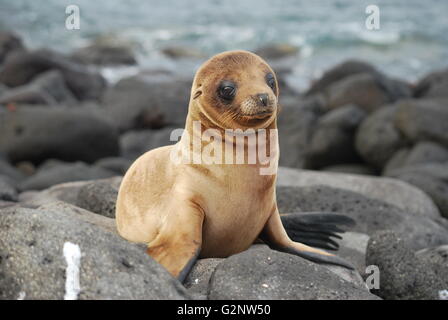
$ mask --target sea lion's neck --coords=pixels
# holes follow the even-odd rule
[[[186,127],[180,143],[185,150],[189,150],[192,156],[190,160],[202,161],[199,163],[214,164],[242,164],[261,167],[275,167],[275,172],[278,165],[279,150],[278,145],[278,134],[275,118],[268,127],[260,129],[247,128],[245,129],[227,129],[219,126],[202,113],[190,110],[186,122]]]

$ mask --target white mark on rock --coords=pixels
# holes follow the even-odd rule
[[[81,253],[80,248],[78,245],[68,242],[64,242],[63,253],[67,264],[66,273],[65,295],[64,298],[66,300],[76,300],[80,291],[80,283],[79,278]]]
[[[26,296],[26,293],[23,291],[19,292],[19,294],[17,300],[24,300]]]
[[[448,290],[446,289],[444,290],[440,290],[439,293],[439,299],[442,300],[448,300]]]
[[[267,288],[270,286],[267,284],[262,284],[262,287]]]

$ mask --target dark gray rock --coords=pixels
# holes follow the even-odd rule
[[[56,105],[56,102],[53,97],[44,91],[40,91],[36,88],[30,85],[25,85],[9,90],[0,96],[0,104],[29,104],[52,105]]]
[[[63,299],[65,292],[66,270],[67,265],[63,253],[64,243],[70,242],[79,246],[82,255],[80,265],[80,288],[79,299],[182,299],[190,297],[181,284],[169,275],[167,271],[146,254],[144,248],[121,239],[118,235],[82,218],[77,212],[68,210],[44,209],[7,208],[2,210],[0,216],[0,271],[3,275],[0,279],[0,299],[17,299],[20,295],[26,299]],[[96,218],[110,219],[89,213]]]
[[[397,151],[391,158],[386,165],[383,171],[383,175],[389,175],[393,171],[400,168],[412,166],[421,164],[438,163],[448,162],[448,150],[439,144],[433,142],[427,141],[423,141],[418,143],[411,148],[404,148]]]
[[[358,74],[352,75],[331,85],[326,91],[327,104],[328,108],[333,109],[352,103],[355,104],[367,112],[372,112],[376,110],[381,106],[391,102],[387,94],[378,83],[376,77],[364,72],[363,74]]]
[[[397,103],[397,113],[396,111],[394,122],[397,128],[410,140],[414,142],[423,141],[432,141],[437,142],[448,148],[448,108],[443,104],[436,100],[415,100],[404,100]]]
[[[3,160],[0,156],[0,175],[3,175],[13,180],[14,181],[19,181],[23,179],[24,175],[7,161],[4,158]]]
[[[109,171],[98,167],[90,166],[81,162],[77,162],[73,163],[67,163],[40,170],[34,175],[26,179],[19,184],[19,190],[40,190],[48,188],[54,185],[66,182],[92,180],[101,179],[115,176],[115,173]]]
[[[346,232],[341,236],[343,237],[339,242],[340,247],[336,254],[341,257],[352,263],[356,268],[361,275],[366,272],[366,268],[365,259],[368,241],[370,237],[366,234],[355,232]]]
[[[444,217],[448,218],[448,162],[443,163],[432,163],[409,166],[387,172],[387,175],[407,182],[419,188],[429,195],[437,206]]]
[[[419,81],[414,89],[414,96],[420,98],[424,97],[425,98],[448,97],[448,69],[437,71],[430,73],[424,77]]]
[[[43,73],[37,76],[31,83],[21,86],[12,89],[0,96],[0,104],[14,103],[25,104],[33,104],[56,105],[60,104],[67,105],[73,105],[77,103],[76,99],[68,88],[66,87],[64,78],[61,72],[56,70],[52,70]]]
[[[55,185],[47,189],[40,191],[28,191],[22,192],[19,196],[19,200],[22,205],[28,207],[33,208],[58,202],[64,202],[76,206],[80,189],[93,182],[108,183],[113,189],[118,189],[121,183],[122,177],[113,177],[110,178],[92,181],[88,180],[64,183]]]
[[[112,185],[107,181],[95,181],[84,186],[79,189],[76,205],[89,211],[98,214],[111,218],[115,218],[115,212],[116,202],[118,194],[118,189]]]
[[[60,71],[64,77],[67,86],[75,95],[79,100],[95,100],[99,98],[106,85],[105,81],[100,74],[92,71],[84,65],[77,63],[70,59],[56,52],[44,49],[27,52],[16,51],[10,54],[5,61],[3,68],[0,72],[0,81],[10,87],[15,87],[23,85],[29,82],[39,74],[49,70],[55,69]]]
[[[405,165],[410,165],[427,163],[436,162],[448,162],[448,149],[436,143],[427,141],[423,141],[416,144],[410,151],[407,157]]]
[[[120,144],[121,154],[124,158],[133,160],[148,151],[155,148],[176,143],[178,141],[170,141],[170,136],[172,131],[176,129],[176,128],[170,127],[157,130],[141,130],[129,131],[120,136]]]
[[[327,113],[317,121],[315,130],[312,136],[307,153],[306,162],[306,168],[320,168],[331,165],[347,163],[357,163],[361,160],[354,147],[354,135],[357,128],[367,114],[364,111],[353,105],[349,105]]]
[[[17,202],[7,201],[0,200],[0,209],[8,208],[9,207],[16,206],[18,203]]]
[[[124,175],[132,163],[132,160],[127,159],[119,157],[109,157],[98,160],[94,165],[99,167],[113,172],[117,174],[118,175]]]
[[[118,134],[115,128],[101,116],[88,108],[81,108],[77,109],[20,106],[14,113],[6,110],[0,110],[0,149],[13,163],[25,160],[37,163],[49,158],[55,158],[68,161],[74,161],[78,160],[92,162],[100,158],[118,155],[119,150],[118,143]]]
[[[95,43],[86,47],[78,49],[73,53],[71,57],[76,61],[86,64],[106,65],[133,65],[137,63],[132,48],[127,46],[119,45],[115,45],[99,43]]]
[[[18,200],[18,196],[16,188],[13,186],[13,182],[8,177],[0,175],[0,201],[16,202]]]
[[[331,109],[337,108],[352,103],[368,112],[373,112],[382,106],[386,104],[394,102],[399,99],[411,96],[411,90],[407,85],[395,80],[390,79],[383,75],[378,74],[376,75],[369,73],[362,73],[349,76],[329,86],[325,91],[327,107]]]
[[[448,243],[448,230],[440,224],[439,220],[444,218],[427,216],[411,211],[405,211],[379,200],[373,199],[355,192],[323,186],[316,185],[308,187],[277,187],[277,204],[281,213],[305,212],[321,211],[328,212],[334,212],[347,215],[356,221],[356,225],[352,231],[366,234],[370,236],[378,231],[385,230],[394,230],[408,240],[411,246],[417,250],[431,246],[435,246]]]
[[[297,299],[310,300],[333,299],[357,299],[368,300],[379,298],[369,293],[367,289],[360,288],[345,280],[323,266],[308,261],[300,257],[271,250],[265,245],[257,245],[246,251],[229,257],[217,266],[210,281],[209,299]]]
[[[410,148],[405,147],[398,150],[394,153],[386,163],[382,171],[382,175],[386,176],[392,171],[398,168],[400,168],[406,165],[407,159],[410,152]]]
[[[448,287],[448,245],[444,245],[436,247],[423,249],[416,252],[416,256],[420,259],[424,260],[432,266],[432,269],[440,279],[444,282],[446,287]]]
[[[304,167],[306,153],[316,124],[319,118],[324,112],[323,101],[321,96],[313,96],[305,99],[299,99],[296,97],[281,98],[280,102],[281,108],[278,119],[278,125],[279,143],[281,154],[279,161],[280,165],[288,167]]]
[[[102,102],[111,118],[118,128],[122,131],[138,128],[147,128],[156,129],[165,126],[171,125],[184,127],[187,113],[191,86],[191,80],[179,79],[174,76],[164,74],[143,73],[127,78],[121,80],[111,88],[107,90],[102,99]]]
[[[394,155],[395,151],[407,145],[407,141],[395,127],[394,122],[395,115],[397,111],[396,107],[392,106],[385,106],[367,117],[360,125],[356,134],[355,143],[356,148],[359,153],[366,162],[378,169],[383,168],[389,159]]]
[[[435,273],[432,269],[431,264],[423,259],[419,259],[403,238],[390,231],[374,233],[369,241],[366,260],[366,265],[375,265],[379,268],[380,274],[380,288],[371,291],[385,299],[414,300],[421,299],[425,300],[430,299],[439,299],[439,291],[446,289],[447,283],[444,283]]]
[[[189,293],[198,295],[203,297],[207,297],[210,279],[214,271],[219,264],[225,260],[221,258],[208,258],[196,260],[197,261],[185,280],[184,285],[188,290]]]
[[[277,186],[301,187],[324,186],[357,193],[371,199],[380,201],[401,209],[406,212],[410,212],[417,215],[429,217],[435,219],[439,219],[441,215],[437,207],[428,195],[416,187],[400,180],[383,177],[373,177],[357,175],[307,170],[300,170],[289,168],[279,167],[277,174]]]
[[[336,165],[325,167],[320,170],[324,171],[331,172],[348,173],[350,174],[369,175],[375,175],[376,171],[372,168],[366,165],[358,164],[342,164],[340,165]]]
[[[0,31],[0,64],[2,64],[8,54],[15,51],[24,51],[25,49],[21,39],[15,34],[11,32],[5,31]]]
[[[306,94],[309,95],[317,93],[322,92],[332,84],[349,76],[356,74],[364,73],[368,73],[374,75],[378,74],[378,71],[371,65],[365,62],[357,60],[347,60],[333,67],[325,72],[320,79],[314,82]]]

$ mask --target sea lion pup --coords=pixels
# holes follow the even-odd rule
[[[274,249],[297,255],[316,262],[352,267],[348,262],[324,251],[291,240],[284,227],[277,207],[275,187],[279,152],[276,131],[276,120],[279,109],[277,103],[279,91],[276,76],[267,63],[255,54],[244,51],[231,51],[219,54],[206,61],[198,70],[193,82],[185,130],[177,144],[151,150],[136,160],[124,176],[119,192],[116,208],[116,221],[119,234],[129,241],[147,243],[147,253],[161,264],[174,276],[183,281],[198,257],[226,257],[244,251],[259,239]],[[332,248],[329,237],[340,231],[336,224],[351,223],[350,219],[334,214],[312,214],[297,220],[293,215],[285,216],[285,220],[290,226],[292,231],[309,238],[317,245]],[[250,161],[250,141],[256,141],[256,149],[264,149],[269,162],[260,160]],[[235,160],[241,150],[246,151],[237,165],[225,160]],[[230,138],[226,138],[225,134],[230,129],[240,129]],[[211,163],[206,154],[216,160]],[[193,143],[199,141],[199,146]]]

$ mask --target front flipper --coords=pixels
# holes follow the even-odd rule
[[[338,233],[344,233],[349,228],[353,227],[356,224],[354,220],[347,216],[329,212],[308,212],[306,213],[301,213],[281,214],[280,216],[283,225],[289,237],[294,241],[302,243],[307,245],[330,250],[339,250],[339,244],[331,238],[343,239]]]
[[[313,248],[299,242],[295,242],[290,239],[283,225],[277,209],[269,218],[260,236],[263,241],[273,249],[283,252],[293,254],[314,262],[335,265],[345,267],[349,269],[356,269],[349,262],[341,258],[322,250]]]
[[[147,253],[158,262],[162,265],[175,277],[182,283],[186,277],[198,258],[201,249],[202,239],[202,226],[204,218],[204,214],[196,204],[188,204],[188,199],[181,205],[173,206],[178,209],[170,213],[163,223],[156,238],[147,245]]]

